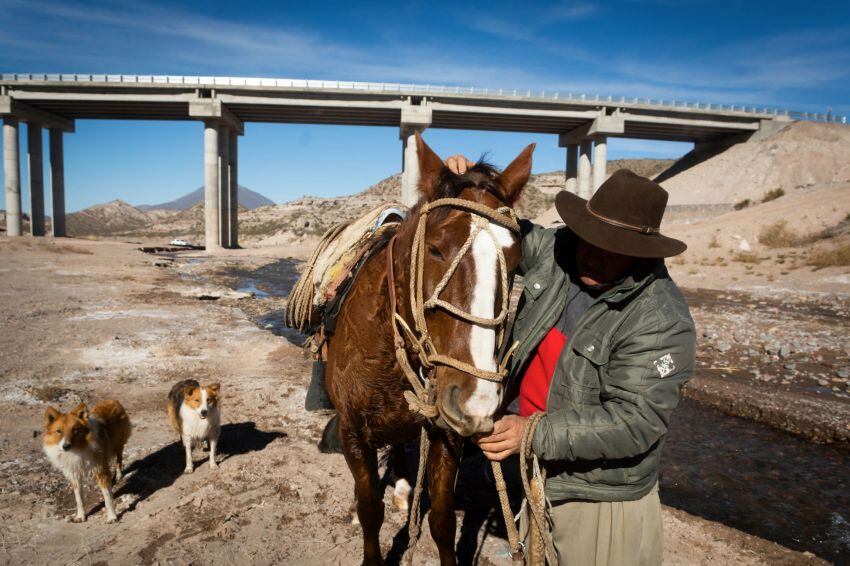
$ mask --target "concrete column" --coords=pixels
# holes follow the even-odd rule
[[[401,200],[404,205],[411,207],[417,203],[420,197],[418,190],[418,186],[420,177],[418,159],[418,155],[415,138],[416,129],[410,128],[402,128],[401,134],[402,144],[402,183]]]
[[[229,180],[230,186],[229,195],[230,199],[229,208],[230,213],[229,218],[230,224],[229,226],[230,248],[239,248],[238,239],[238,135],[236,131],[231,129],[230,131],[229,158]]]
[[[592,140],[586,139],[581,141],[580,146],[580,150],[578,172],[578,196],[585,199],[589,199],[591,195],[591,160]]]
[[[7,236],[20,236],[22,231],[21,209],[20,169],[19,146],[19,122],[17,118],[10,116],[5,116],[3,123],[3,149],[4,183],[6,218],[6,230]]]
[[[594,193],[605,180],[607,173],[607,136],[596,136],[594,144],[593,167],[593,191]]]
[[[45,236],[44,200],[43,155],[42,126],[30,122],[27,127],[29,187],[30,197],[30,230],[32,236]]]
[[[574,194],[578,193],[577,183],[578,163],[578,144],[570,144],[565,148],[567,149],[566,166],[565,172],[566,174],[566,183],[565,190]]]
[[[230,138],[229,129],[225,126],[219,125],[219,186],[218,190],[219,200],[219,242],[222,247],[227,248],[231,248],[230,239],[230,188],[229,171],[230,165],[229,148]]]
[[[204,170],[205,192],[205,247],[208,252],[215,251],[220,248],[219,236],[219,125],[217,120],[210,120],[204,122]]]
[[[63,131],[52,127],[49,131],[50,157],[51,187],[52,195],[52,229],[54,237],[66,237],[65,210],[64,169],[63,142]]]

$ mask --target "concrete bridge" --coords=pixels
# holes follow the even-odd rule
[[[778,110],[645,99],[575,96],[552,93],[398,84],[217,77],[109,75],[36,75],[4,74],[0,76],[0,114],[3,118],[3,152],[8,236],[19,236],[22,230],[19,143],[19,123],[27,122],[27,152],[31,205],[31,235],[45,234],[42,128],[48,128],[54,236],[65,236],[63,134],[73,132],[76,119],[198,120],[204,123],[205,234],[207,250],[238,246],[237,209],[238,142],[246,122],[264,122],[398,127],[402,150],[402,197],[406,204],[415,203],[418,178],[414,132],[438,128],[559,134],[559,146],[566,149],[566,189],[588,198],[606,177],[607,138],[614,137],[692,142],[698,145],[743,141],[772,133],[793,119],[836,119],[832,117],[800,115]]]

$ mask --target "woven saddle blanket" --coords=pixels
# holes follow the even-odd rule
[[[400,204],[391,202],[379,206],[358,219],[335,226],[326,232],[291,293],[287,307],[287,325],[303,332],[312,333],[318,329],[318,324],[324,320],[325,326],[333,326],[333,320],[358,270],[370,253],[381,234],[388,230],[394,230],[407,213],[407,208]]]

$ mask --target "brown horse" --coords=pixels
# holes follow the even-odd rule
[[[463,436],[489,432],[502,395],[501,383],[481,379],[454,367],[439,364],[434,371],[436,418],[429,420],[410,409],[402,393],[411,388],[396,357],[387,268],[389,247],[398,313],[412,329],[415,317],[410,303],[411,253],[421,207],[438,199],[457,198],[494,209],[513,207],[530,175],[533,145],[529,146],[501,173],[485,163],[477,164],[462,176],[451,173],[417,134],[421,198],[392,240],[364,263],[339,314],[334,332],[327,342],[326,382],[331,399],[338,412],[340,443],[354,479],[357,513],[364,533],[364,564],[382,564],[379,536],[385,508],[379,488],[377,450],[387,445],[415,439],[425,425],[430,441],[427,463],[428,486],[431,502],[430,531],[438,547],[442,564],[455,564],[455,519],[453,494]],[[499,268],[512,275],[520,259],[519,235],[493,222],[472,236],[473,225],[481,218],[461,208],[441,207],[426,215],[422,290],[429,298],[455,260],[456,268],[439,294],[440,299],[462,311],[484,318],[494,318],[503,304]],[[436,351],[479,370],[494,372],[497,367],[497,332],[492,326],[473,324],[444,308],[428,308],[425,313],[428,333]],[[419,361],[408,338],[406,345],[413,370],[419,372]],[[461,249],[468,238],[472,242],[465,251]]]

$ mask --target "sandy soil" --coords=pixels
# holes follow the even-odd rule
[[[77,563],[243,564],[248,563],[354,564],[360,561],[361,543],[359,527],[350,525],[352,482],[341,455],[321,455],[315,447],[325,420],[302,411],[309,366],[297,346],[258,328],[245,316],[238,295],[221,292],[218,300],[197,300],[199,286],[209,290],[203,271],[213,272],[225,265],[256,266],[272,259],[267,250],[225,255],[204,265],[184,259],[185,270],[155,266],[153,258],[136,251],[132,245],[110,242],[32,240],[0,241],[0,310],[4,331],[0,340],[0,562],[12,564]],[[85,497],[90,516],[86,524],[72,524],[63,519],[73,511],[73,497],[67,482],[49,466],[41,451],[42,413],[48,402],[66,409],[81,400],[92,402],[115,397],[125,405],[135,426],[127,454],[129,473],[116,488],[120,524],[107,526],[101,502],[89,485]],[[670,564],[756,564],[813,562],[812,558],[720,525],[665,508],[665,561]],[[166,423],[163,400],[172,382],[189,377],[222,383],[224,399],[220,470],[210,471],[205,453],[195,452],[196,473],[182,476],[183,455]],[[508,564],[504,539],[477,530],[473,537],[482,540],[479,564]],[[387,552],[406,518],[389,505],[382,539]],[[417,554],[417,564],[436,563],[436,551],[426,532]]]

